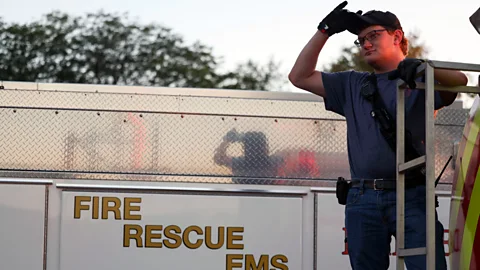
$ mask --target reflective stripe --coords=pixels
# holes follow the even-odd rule
[[[464,191],[465,179],[469,178],[471,183],[477,175],[478,163],[477,156],[476,155],[472,161],[472,155],[475,149],[477,153],[480,150],[474,146],[479,136],[480,116],[480,110],[475,111],[474,119],[469,119],[468,123],[465,127],[463,139],[460,146],[463,149],[459,149],[459,157],[461,157],[455,177],[456,177],[456,182],[454,185],[453,197],[461,198],[467,194]],[[449,226],[450,230],[449,239],[451,239],[450,252],[451,252],[450,263],[453,269],[458,269],[457,267],[466,263],[461,256],[464,250],[459,248],[463,245],[463,240],[465,220],[465,215],[468,209],[468,204],[471,196],[468,196],[467,200],[452,200],[451,205],[450,223]],[[473,162],[477,164],[470,164]],[[469,191],[467,195],[471,194]]]
[[[477,227],[478,221],[480,214],[480,171],[477,171],[477,175],[475,179],[475,183],[473,187],[473,191],[471,193],[471,199],[468,208],[468,212],[466,218],[461,249],[462,258],[461,263],[461,269],[470,269],[470,264],[472,256],[473,250],[473,246]]]
[[[479,269],[480,265],[479,257],[480,255],[480,233],[476,233],[473,245],[473,252],[472,257],[470,263],[470,268],[468,269]],[[478,222],[477,225],[477,232],[480,232],[480,222]]]
[[[480,137],[478,132],[480,125],[475,119],[471,129],[477,130],[477,136],[475,142],[469,141],[469,144],[473,143],[474,145],[473,151],[471,155],[469,167],[464,180],[463,193],[463,199],[461,203],[460,213],[457,220],[458,224],[457,227],[461,228],[459,235],[459,242],[457,246],[461,247],[460,269],[469,268],[472,252],[473,242],[476,234],[470,235],[476,231],[477,221],[472,224],[471,215],[477,212],[472,208],[472,199],[475,204],[476,199],[473,197],[474,185],[480,177],[478,169],[479,169],[479,156],[480,148],[479,150]],[[467,225],[467,216],[470,215],[470,221]]]

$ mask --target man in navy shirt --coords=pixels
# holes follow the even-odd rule
[[[396,193],[395,189],[396,169],[396,155],[381,132],[378,123],[371,115],[372,105],[361,93],[362,86],[369,78],[370,72],[345,71],[332,73],[315,70],[319,55],[327,40],[333,35],[347,30],[357,36],[356,43],[365,62],[373,68],[379,95],[391,116],[396,117],[396,80],[388,75],[395,73],[412,85],[411,74],[421,62],[417,59],[407,59],[408,43],[398,18],[392,12],[371,11],[362,15],[361,11],[354,13],[343,8],[347,5],[346,0],[326,16],[317,27],[317,31],[301,52],[289,75],[289,79],[295,86],[323,97],[326,109],[337,113],[345,117],[347,126],[348,155],[352,180],[352,186],[348,193],[345,211],[345,224],[347,232],[349,259],[353,269],[388,269],[391,238],[396,233]],[[424,175],[416,176],[412,179],[406,179],[407,186],[405,194],[405,248],[426,247],[425,180]],[[413,146],[421,156],[425,153],[424,141],[425,133],[425,94],[424,90],[407,89],[405,98],[406,116],[406,128],[411,134]],[[448,86],[466,85],[468,80],[465,74],[456,71],[436,69],[434,75],[436,82]],[[437,241],[436,250],[436,269],[447,269],[443,241],[443,226],[436,218]],[[456,93],[435,91],[435,110],[449,105],[456,99]],[[408,269],[426,269],[426,256],[406,256],[405,262]],[[374,179],[382,179],[384,186],[391,186],[382,190],[374,190]]]

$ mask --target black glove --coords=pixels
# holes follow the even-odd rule
[[[343,8],[349,3],[345,1],[340,4],[323,19],[320,23],[317,28],[319,30],[323,33],[325,33],[330,36],[345,31],[351,20],[352,16],[355,16],[355,14]],[[361,15],[362,11],[359,10],[356,14]]]
[[[408,85],[410,89],[415,89],[416,87],[415,77],[417,73],[417,68],[425,61],[420,59],[412,58],[407,58],[402,61],[399,64],[396,70],[389,74],[388,79],[391,80],[395,80],[399,78],[403,80]]]

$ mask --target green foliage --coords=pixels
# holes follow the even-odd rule
[[[189,45],[169,28],[154,24],[144,25],[129,21],[127,14],[111,14],[102,11],[75,17],[59,12],[53,12],[44,16],[39,20],[27,24],[7,23],[0,19],[0,80],[21,81],[79,83],[156,86],[171,87],[219,88],[258,90],[270,90],[275,80],[281,76],[278,70],[278,64],[272,60],[264,67],[250,60],[240,63],[233,71],[219,72],[221,62],[213,53],[211,48],[199,42]]]

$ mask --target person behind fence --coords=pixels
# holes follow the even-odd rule
[[[222,142],[215,151],[214,158],[214,162],[219,165],[225,166],[231,169],[233,176],[250,177],[276,177],[279,167],[282,163],[282,157],[272,156],[269,153],[269,147],[266,135],[262,132],[252,131],[241,133],[237,132],[236,129],[231,129],[223,138]],[[233,157],[227,155],[227,150],[230,145],[236,142],[242,143],[243,151],[243,156]],[[241,178],[242,180],[248,178]],[[235,182],[239,180],[238,178]]]
[[[416,70],[425,61],[421,59],[406,58],[408,51],[408,41],[396,15],[388,11],[351,12],[345,8],[346,0],[328,13],[318,25],[315,33],[300,53],[289,74],[289,80],[295,86],[323,97],[326,110],[334,112],[345,117],[347,128],[347,142],[351,181],[343,181],[339,178],[337,192],[339,203],[345,205],[345,223],[347,234],[349,260],[353,269],[388,269],[391,237],[396,235],[396,161],[395,144],[397,79],[401,79],[408,84],[405,96],[406,161],[425,154],[425,91],[415,89],[418,80],[425,80],[424,76],[415,80]],[[426,193],[424,168],[420,167],[406,174],[405,209],[405,248],[426,247]],[[364,60],[375,71],[371,73],[352,70],[329,72],[316,70],[317,60],[322,49],[330,38],[346,30],[356,36],[355,44]],[[434,76],[436,83],[451,86],[467,85],[468,80],[463,72],[435,69]],[[436,269],[447,269],[443,241],[444,228],[436,216]],[[456,98],[456,93],[443,91],[434,91],[435,109],[440,109],[451,104]],[[426,269],[426,255],[405,256],[406,269]]]

